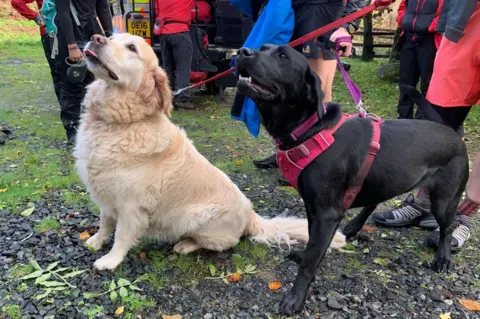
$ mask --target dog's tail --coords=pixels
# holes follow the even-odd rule
[[[401,86],[402,91],[406,93],[413,102],[420,108],[424,115],[426,119],[439,123],[443,123],[442,117],[427,99],[414,87],[406,85]]]
[[[263,218],[257,214],[252,209],[249,216],[249,220],[245,235],[249,236],[251,241],[271,246],[278,245],[276,246],[287,245],[290,249],[290,246],[299,243],[306,243],[309,237],[308,232],[308,220],[299,218],[279,216],[271,219]],[[346,238],[341,232],[337,231],[330,245],[331,248],[343,251],[341,248],[346,245]]]

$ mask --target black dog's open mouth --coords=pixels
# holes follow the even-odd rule
[[[107,71],[107,72],[111,79],[116,80],[118,80],[118,76],[113,72],[105,65],[100,60],[95,52],[89,49],[86,49],[84,53],[89,62],[96,64],[97,64]]]
[[[246,70],[242,69],[240,69],[239,71],[238,69],[239,80],[237,84],[240,88],[240,90],[242,86],[247,87],[252,90],[259,95],[260,95],[264,98],[269,99],[271,99],[275,97],[275,93],[274,93],[264,86],[263,86],[256,81]]]

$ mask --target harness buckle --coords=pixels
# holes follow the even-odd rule
[[[308,148],[303,144],[300,145],[296,147],[296,148],[303,157],[308,157],[310,154],[310,152]]]
[[[380,148],[380,144],[376,142],[371,142],[370,144],[368,153],[371,155],[376,156],[376,155]]]

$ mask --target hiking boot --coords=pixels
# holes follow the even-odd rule
[[[393,210],[381,212],[374,214],[373,218],[376,223],[388,227],[401,227],[419,225],[420,221],[427,217],[430,213],[429,210],[424,209],[415,202],[414,195],[410,194],[401,206]]]
[[[457,214],[456,218],[453,225],[454,229],[452,234],[451,247],[452,251],[459,251],[463,247],[465,243],[470,237],[470,232],[469,227],[470,225],[468,216],[461,214]],[[440,237],[440,228],[437,228],[432,232],[426,240],[426,245],[433,248],[438,248]]]
[[[269,157],[262,160],[253,160],[253,164],[258,168],[262,169],[266,169],[271,168],[278,167],[277,163],[276,154],[273,154],[273,155]]]
[[[173,104],[174,108],[177,109],[181,109],[192,110],[196,108],[196,106],[190,101],[174,101]]]
[[[433,230],[439,227],[437,222],[433,214],[430,214],[428,215],[420,221],[419,226],[419,227],[431,230]]]

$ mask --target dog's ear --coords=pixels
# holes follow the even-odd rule
[[[168,117],[171,117],[172,101],[172,95],[169,86],[168,78],[165,72],[161,67],[157,67],[154,72],[153,75],[155,83],[155,95],[157,102],[157,106],[159,110],[166,113]]]
[[[320,118],[324,115],[324,109],[323,105],[324,95],[321,89],[321,80],[309,66],[305,75],[306,95],[307,100],[312,104],[317,106],[317,111]]]

